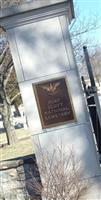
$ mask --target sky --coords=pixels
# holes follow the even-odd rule
[[[99,24],[101,25],[101,0],[72,0],[74,1],[74,5],[76,5],[80,12],[81,17],[82,16],[85,16],[89,18],[90,19],[92,19],[93,15],[96,15],[99,19]],[[96,30],[96,31],[92,33],[93,35],[101,46],[101,27],[100,28]]]

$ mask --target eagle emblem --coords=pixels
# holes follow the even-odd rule
[[[57,93],[57,89],[60,84],[59,82],[55,83],[51,83],[40,87],[45,91],[47,92],[51,95],[55,95],[53,94]]]

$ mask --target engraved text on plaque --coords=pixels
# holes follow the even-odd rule
[[[58,78],[60,79],[56,79],[43,82],[39,83],[35,85],[33,84],[34,89],[37,101],[39,112],[42,124],[42,127],[45,128],[52,127],[57,125],[62,124],[69,122],[71,122],[75,120],[75,116],[73,107],[70,96],[67,86],[65,78]]]

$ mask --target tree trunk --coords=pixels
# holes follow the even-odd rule
[[[0,97],[3,101],[2,105],[1,103],[0,106],[0,112],[2,116],[3,120],[3,124],[6,132],[7,141],[8,145],[11,145],[17,142],[17,137],[15,131],[15,129],[12,122],[11,106],[11,105],[8,101],[5,91],[3,87],[0,88],[1,89],[0,93]]]
[[[17,116],[21,117],[21,115],[18,107],[16,102],[14,102],[14,105]]]
[[[4,109],[2,113],[3,119],[3,123],[6,133],[7,141],[8,145],[9,145],[13,144],[17,142],[17,138],[14,127],[12,123],[11,109],[9,104],[8,106],[5,101]]]

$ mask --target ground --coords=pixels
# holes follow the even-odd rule
[[[32,143],[30,136],[30,131],[29,133],[28,129],[26,130],[22,128],[20,129],[16,129],[16,131],[18,138],[18,142],[15,144],[11,146],[7,146],[6,134],[4,133],[0,133],[0,160],[4,160],[18,157],[32,154],[34,151]]]

